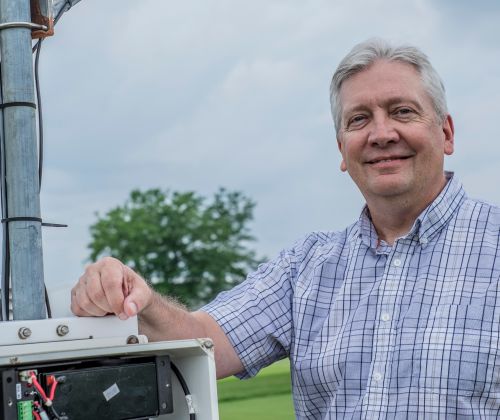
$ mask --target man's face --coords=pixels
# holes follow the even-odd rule
[[[341,125],[338,135],[338,143],[342,156],[341,171],[348,171],[369,204],[374,200],[398,196],[410,200],[431,200],[438,194],[445,184],[444,169],[444,154],[453,154],[453,123],[449,115],[444,121],[438,121],[431,99],[424,89],[418,72],[411,65],[395,61],[391,62],[380,60],[343,82],[340,92],[341,114]]]

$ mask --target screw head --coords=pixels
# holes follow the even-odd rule
[[[139,342],[139,340],[137,336],[133,335],[132,335],[128,337],[126,342],[128,343],[126,344],[138,344]]]
[[[21,327],[18,331],[18,335],[20,339],[26,339],[30,337],[32,333],[30,329],[27,327]]]
[[[208,339],[207,339],[202,342],[203,347],[204,347],[208,350],[209,350],[213,349],[214,345],[212,340]]]
[[[63,336],[67,335],[69,332],[69,327],[66,325],[62,324],[57,326],[56,331],[57,335],[62,337]]]

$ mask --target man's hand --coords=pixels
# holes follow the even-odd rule
[[[191,313],[173,300],[155,293],[138,274],[115,258],[107,257],[95,263],[89,265],[72,290],[71,311],[78,316],[102,316],[113,313],[123,320],[135,315],[139,315],[139,333],[147,336],[150,341],[155,341],[209,337],[215,342],[215,359],[218,378],[234,374],[243,370],[243,366],[232,345],[219,325],[210,315],[201,311]]]
[[[106,257],[95,263],[89,265],[72,290],[71,307],[72,312],[78,316],[102,316],[113,313],[123,320],[138,314],[150,305],[153,297],[153,292],[147,284],[138,274],[115,258]]]

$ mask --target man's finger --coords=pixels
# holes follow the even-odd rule
[[[126,296],[124,304],[124,313],[120,314],[128,317],[138,315],[147,305],[149,305],[152,298],[152,291],[145,281],[131,269],[127,266],[123,266],[124,268],[125,278],[129,286],[129,294]]]
[[[102,316],[106,315],[108,311],[102,309],[93,302],[88,296],[86,287],[83,284],[79,283],[75,289],[75,295],[74,299],[76,303],[83,311],[87,313],[91,316]]]
[[[72,298],[71,305],[71,310],[76,316],[83,317],[87,317],[92,316],[91,314],[83,310],[78,304],[75,299]]]
[[[88,270],[83,277],[85,282],[85,290],[88,297],[91,302],[96,306],[107,313],[112,312],[111,306],[107,299],[102,283],[102,277],[100,272],[96,270]]]
[[[126,282],[124,274],[124,265],[120,263],[116,264],[111,264],[103,265],[101,269],[101,286],[110,311],[118,315],[124,311],[124,300],[126,296],[126,290],[123,286]]]

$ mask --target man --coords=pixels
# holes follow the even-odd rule
[[[72,311],[79,316],[98,316],[113,312],[122,318],[139,314],[140,331],[152,340],[208,336],[215,340],[217,375],[248,377],[278,359],[290,357],[295,408],[297,418],[441,418],[470,417],[493,418],[500,415],[500,285],[499,209],[467,198],[458,180],[450,173],[444,173],[444,156],[452,154],[454,145],[453,121],[447,111],[443,84],[425,55],[414,47],[394,47],[378,39],[357,45],[340,63],[331,83],[331,99],[339,149],[342,155],[341,171],[348,171],[368,203],[357,221],[342,232],[314,232],[280,254],[275,260],[263,265],[242,284],[222,294],[198,312],[189,313],[176,304],[154,293],[136,273],[116,260],[108,258],[89,266],[73,290]]]

